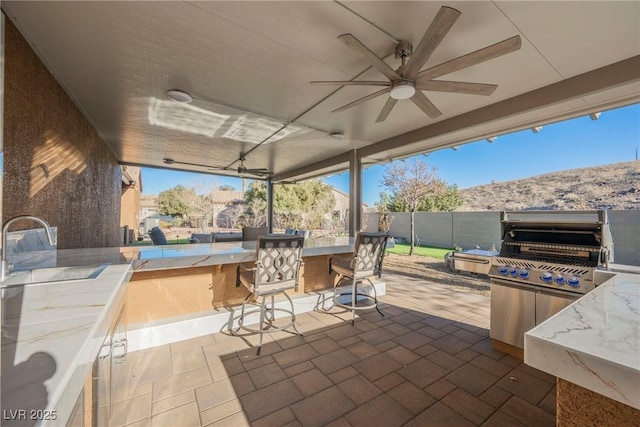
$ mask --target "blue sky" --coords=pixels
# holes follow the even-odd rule
[[[592,120],[587,116],[544,126],[538,134],[528,130],[500,136],[492,144],[484,140],[460,146],[457,151],[446,149],[415,157],[436,168],[441,179],[450,184],[457,184],[460,189],[490,183],[518,179],[563,170],[596,166],[635,160],[640,150],[640,104],[603,112],[598,120]],[[159,169],[143,168],[143,194],[155,194],[179,184],[204,190],[221,185],[230,185],[241,190],[241,180],[237,178],[197,174]],[[387,165],[375,165],[364,170],[363,201],[371,206],[378,200],[380,192],[385,190],[380,182]],[[329,184],[344,192],[348,192],[348,174],[344,173],[323,179]]]

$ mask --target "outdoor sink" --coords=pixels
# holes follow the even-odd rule
[[[74,266],[50,268],[44,268],[12,272],[0,286],[7,286],[31,284],[70,281],[87,280],[97,278],[110,264],[106,264],[87,266]]]

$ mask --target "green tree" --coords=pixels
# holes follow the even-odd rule
[[[437,212],[449,212],[453,211],[463,204],[463,198],[456,184],[446,186],[446,188],[442,193],[425,197],[420,203],[418,211]]]
[[[436,168],[433,167],[429,168],[425,163],[420,160],[415,160],[412,162],[405,161],[394,163],[386,169],[382,178],[382,183],[391,191],[394,207],[399,208],[410,213],[410,247],[409,255],[413,255],[415,243],[415,213],[418,209],[422,200],[430,196],[437,196],[443,193],[446,187],[442,180],[439,179]]]
[[[245,194],[245,209],[240,219],[240,223],[244,226],[253,227],[263,226],[266,222],[266,186],[264,182],[254,181],[249,186]]]
[[[416,211],[431,212],[448,212],[453,211],[457,208],[462,205],[463,201],[462,197],[458,189],[456,184],[451,185],[441,182],[444,189],[441,193],[426,196],[419,201]],[[389,199],[388,206],[389,211],[394,212],[408,212],[408,208],[405,203],[394,196]]]
[[[303,228],[312,229],[322,227],[325,215],[333,209],[335,202],[330,186],[317,179],[296,184],[278,185],[274,186],[274,227],[279,228]],[[250,184],[245,196],[245,203],[247,207],[245,214],[245,226],[249,223],[257,223],[256,218],[266,219],[266,185],[262,182],[255,181]]]
[[[195,194],[194,189],[188,189],[181,185],[177,186],[159,193],[157,200],[157,204],[161,215],[166,215],[183,218],[187,217],[191,210],[188,201],[191,197],[191,193]]]
[[[218,190],[223,191],[236,191],[235,187],[234,187],[230,185],[220,185],[218,188]]]

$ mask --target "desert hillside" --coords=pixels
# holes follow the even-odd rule
[[[589,168],[568,170],[536,176],[524,179],[483,185],[461,190],[464,203],[457,211],[512,210],[539,210],[562,209],[571,210],[594,209],[640,209],[640,160]]]

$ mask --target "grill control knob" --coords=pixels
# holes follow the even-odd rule
[[[502,265],[498,267],[497,270],[499,274],[506,275],[508,274],[508,267],[506,265]]]
[[[564,284],[565,280],[563,275],[561,274],[557,274],[555,277],[555,282],[561,285]]]
[[[509,272],[510,275],[514,277],[517,276],[517,271],[515,267],[510,267]]]
[[[576,276],[571,276],[567,278],[567,284],[572,287],[576,288],[580,286],[580,281],[578,277]]]
[[[525,279],[529,278],[529,271],[523,268],[522,269],[518,269],[517,273],[519,278]]]
[[[544,282],[549,283],[553,281],[553,276],[551,272],[546,271],[541,274],[540,279]]]

